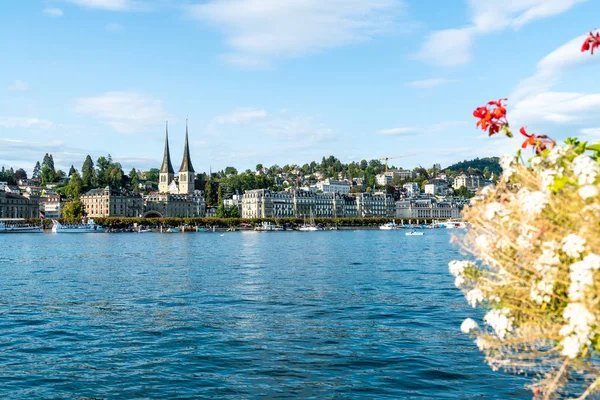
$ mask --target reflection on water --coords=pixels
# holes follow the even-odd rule
[[[447,272],[446,263],[457,254],[448,244],[449,233],[440,230],[415,238],[392,231],[241,233],[214,234],[42,235],[0,236],[0,275],[0,398],[156,398],[231,397],[396,398],[529,398],[522,379],[489,371],[470,339],[458,332],[461,320],[472,313]]]

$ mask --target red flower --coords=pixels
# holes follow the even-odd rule
[[[600,33],[596,33],[596,35],[594,35],[591,31],[588,36],[585,40],[582,46],[581,51],[581,52],[585,52],[589,50],[591,50],[591,54],[593,54],[595,49],[599,47],[600,47]]]
[[[521,147],[524,149],[528,147],[528,146],[532,146],[537,154],[539,154],[548,148],[554,146],[555,142],[546,135],[542,135],[530,134],[527,133],[525,127],[520,127],[520,133],[526,137],[525,141],[523,142]]]
[[[501,128],[509,127],[506,118],[506,109],[501,102],[507,99],[500,99],[496,101],[489,101],[486,106],[478,107],[473,113],[474,117],[479,118],[479,120],[476,124],[477,127],[488,132],[489,136],[491,136],[499,132]]]

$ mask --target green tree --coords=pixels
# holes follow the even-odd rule
[[[160,174],[160,169],[156,168],[153,168],[148,171],[145,174],[146,179],[153,182],[158,182]]]
[[[92,159],[88,154],[82,166],[82,171],[81,175],[83,183],[84,189],[88,189],[96,187],[97,184],[96,173]]]
[[[120,164],[121,163],[110,163],[104,174],[106,181],[106,185],[114,189],[117,189],[123,187],[123,183],[124,173]]]
[[[139,175],[135,168],[132,168],[132,169],[128,175],[134,192],[138,193],[140,192],[139,185]]]
[[[16,170],[14,176],[15,180],[26,179],[27,179],[27,174],[25,170],[21,168],[20,168]]]
[[[221,185],[218,186],[217,195],[217,204],[222,204],[222,190]]]
[[[37,161],[34,167],[32,177],[37,179],[41,178],[41,166],[39,161]]]
[[[65,177],[66,176],[65,172],[59,169],[55,173],[55,181],[56,181]]]
[[[238,173],[236,168],[229,166],[225,168],[224,172],[226,176],[233,175],[237,175],[237,173]]]
[[[206,182],[204,194],[205,200],[207,206],[212,206],[216,204],[213,200],[214,196],[214,192],[212,187],[212,183],[210,180]]]
[[[229,217],[232,218],[241,218],[241,216],[239,210],[237,206],[235,206],[229,209]]]
[[[79,199],[75,199],[66,203],[62,211],[64,218],[73,220],[74,219],[79,219],[86,214],[84,205]]]
[[[97,175],[98,187],[104,187],[109,185],[109,180],[107,171],[110,165],[109,161],[106,157],[102,156],[97,159],[96,165],[98,166]]]
[[[228,211],[224,205],[225,204],[221,204],[218,208],[216,213],[216,217],[219,218],[228,218],[229,216],[229,215]]]
[[[42,183],[45,184],[54,182],[56,178],[56,173],[53,158],[51,154],[46,153],[42,162],[41,175]]]
[[[75,174],[76,170],[72,164],[71,166],[68,173],[68,177],[70,177],[74,172]]]
[[[256,171],[261,171],[259,170],[263,169],[263,164],[260,163],[256,165]]]
[[[75,199],[79,198],[79,197],[83,191],[83,181],[81,177],[76,170],[70,177],[69,182],[64,191],[66,195],[70,196]]]

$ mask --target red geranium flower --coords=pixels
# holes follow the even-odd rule
[[[581,52],[585,52],[586,51],[591,50],[591,54],[593,54],[595,49],[599,47],[600,47],[600,33],[596,33],[595,36],[591,31],[588,36],[585,40],[582,46],[581,51]]]
[[[489,137],[499,132],[501,128],[508,128],[508,123],[506,119],[506,109],[502,103],[505,99],[500,99],[496,101],[489,101],[486,106],[478,107],[473,113],[474,116],[480,120],[475,125],[484,131],[488,131]]]
[[[525,141],[523,142],[521,147],[524,149],[529,146],[532,146],[537,154],[539,154],[548,148],[554,146],[555,144],[554,140],[551,139],[546,135],[527,134],[525,127],[520,127],[520,133],[526,137]]]

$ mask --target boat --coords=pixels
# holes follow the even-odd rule
[[[105,228],[95,223],[93,219],[89,218],[86,223],[74,224],[62,224],[56,220],[52,220],[52,233],[98,233],[107,231]]]
[[[300,231],[320,231],[324,230],[323,228],[316,225],[314,219],[314,217],[312,211],[312,207],[310,210],[309,221],[307,225],[306,220],[306,215],[304,218],[304,224],[297,229]]]
[[[395,220],[393,220],[393,221],[379,226],[379,229],[382,230],[395,230],[400,228],[395,222]]]
[[[269,222],[264,222],[260,225],[258,226],[253,230],[262,232],[279,231],[284,231],[284,228],[281,226],[272,224]]]
[[[149,233],[153,231],[150,229],[141,229],[141,227],[138,231],[138,233]]]
[[[170,228],[165,231],[168,233],[178,233],[182,231],[178,228],[174,227],[175,228]]]
[[[423,236],[424,234],[424,232],[419,232],[414,231],[410,232],[406,232],[405,235],[408,236]]]
[[[11,219],[7,220],[0,220],[0,233],[43,233],[43,226],[38,226],[24,223],[23,220],[16,220]]]
[[[455,220],[449,220],[439,224],[441,228],[452,229],[463,229],[467,228],[467,223],[463,221]]]

